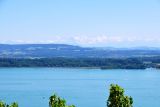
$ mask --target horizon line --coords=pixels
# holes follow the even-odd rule
[[[88,48],[114,48],[119,49],[123,48],[127,49],[142,48],[160,48],[160,46],[143,46],[145,45],[137,46],[127,46],[129,47],[125,46],[120,46],[122,47],[114,46],[87,46],[77,45],[66,43],[0,43],[0,45],[63,45],[74,46]]]

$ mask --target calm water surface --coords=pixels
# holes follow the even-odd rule
[[[51,94],[56,93],[67,100],[68,104],[74,104],[78,107],[106,107],[106,102],[108,95],[109,91],[108,91],[110,83],[116,83],[122,86],[125,90],[127,95],[131,95],[134,100],[134,107],[160,107],[160,70],[153,69],[141,70],[110,70],[88,69],[80,69],[58,68],[0,68],[0,99],[8,103],[15,101],[19,103],[20,107],[48,107],[48,99]]]

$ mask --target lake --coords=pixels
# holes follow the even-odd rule
[[[56,92],[60,96],[66,99],[68,104],[73,104],[77,107],[106,107],[106,101],[108,97],[109,91],[109,86],[111,83],[118,84],[125,89],[125,94],[133,97],[134,103],[134,107],[160,107],[160,70],[153,69],[139,70],[104,70],[96,69],[62,68],[0,68],[0,99],[8,103],[15,101],[19,103],[20,107],[48,107],[49,96]]]

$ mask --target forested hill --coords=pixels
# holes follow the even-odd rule
[[[99,58],[114,58],[133,57],[141,57],[159,56],[160,54],[160,48],[129,48],[131,49],[123,48],[110,48],[112,47],[104,48],[88,48],[84,47],[76,46],[61,44],[24,44],[14,45],[0,44],[0,58],[51,58],[58,57],[77,58]]]
[[[109,59],[103,58],[42,58],[34,59],[10,58],[0,58],[0,67],[78,67],[93,68],[110,69],[144,69],[146,68],[145,64],[143,64],[140,60],[128,58],[126,59],[119,59],[107,58]]]
[[[59,57],[55,58],[19,58],[0,58],[0,67],[80,67],[93,68],[110,69],[138,69],[155,68],[160,68],[160,57],[149,57],[131,58],[62,58]]]

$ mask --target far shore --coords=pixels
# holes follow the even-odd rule
[[[126,70],[141,70],[152,69],[156,69],[160,70],[159,68],[152,68],[138,69],[128,69],[124,68],[126,69],[118,68],[113,68],[103,69],[100,67],[44,67],[40,66],[42,67],[0,67],[0,69],[5,68],[58,68],[62,69],[60,68],[64,69],[62,68],[67,69],[94,69],[107,70],[119,70],[117,69]]]

